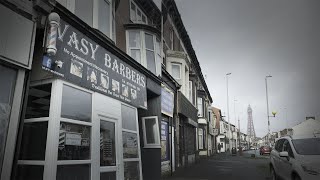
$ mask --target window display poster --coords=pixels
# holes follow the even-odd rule
[[[174,105],[174,93],[169,89],[163,85],[162,84],[161,91],[161,112],[164,114],[168,116],[173,117]]]
[[[164,161],[168,161],[169,159],[169,151],[170,153],[169,144],[168,123],[169,122],[161,121],[161,160]]]

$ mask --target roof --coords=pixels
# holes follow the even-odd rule
[[[209,91],[203,75],[201,69],[200,65],[195,52],[192,45],[191,40],[186,30],[182,20],[178,9],[174,0],[163,0],[163,3],[168,13],[172,15],[172,19],[174,22],[175,26],[177,29],[180,37],[187,51],[196,70],[196,72],[207,94],[210,101],[211,102],[213,102],[212,98]]]

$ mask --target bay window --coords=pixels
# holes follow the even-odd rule
[[[64,6],[70,11],[73,13],[90,26],[97,29],[114,41],[115,41],[115,11],[114,0],[57,0],[60,4]]]
[[[161,75],[161,59],[160,42],[156,37],[156,35],[140,30],[128,30],[127,33],[127,52],[130,56],[149,70],[156,75]]]

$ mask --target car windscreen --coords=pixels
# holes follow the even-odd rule
[[[320,138],[311,138],[307,139],[300,139],[292,140],[294,147],[298,154],[305,155],[320,155]]]

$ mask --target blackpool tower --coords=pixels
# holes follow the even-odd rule
[[[248,119],[247,130],[247,134],[249,138],[250,139],[254,141],[256,136],[254,128],[253,120],[252,115],[252,109],[249,104],[247,111],[248,113]]]

